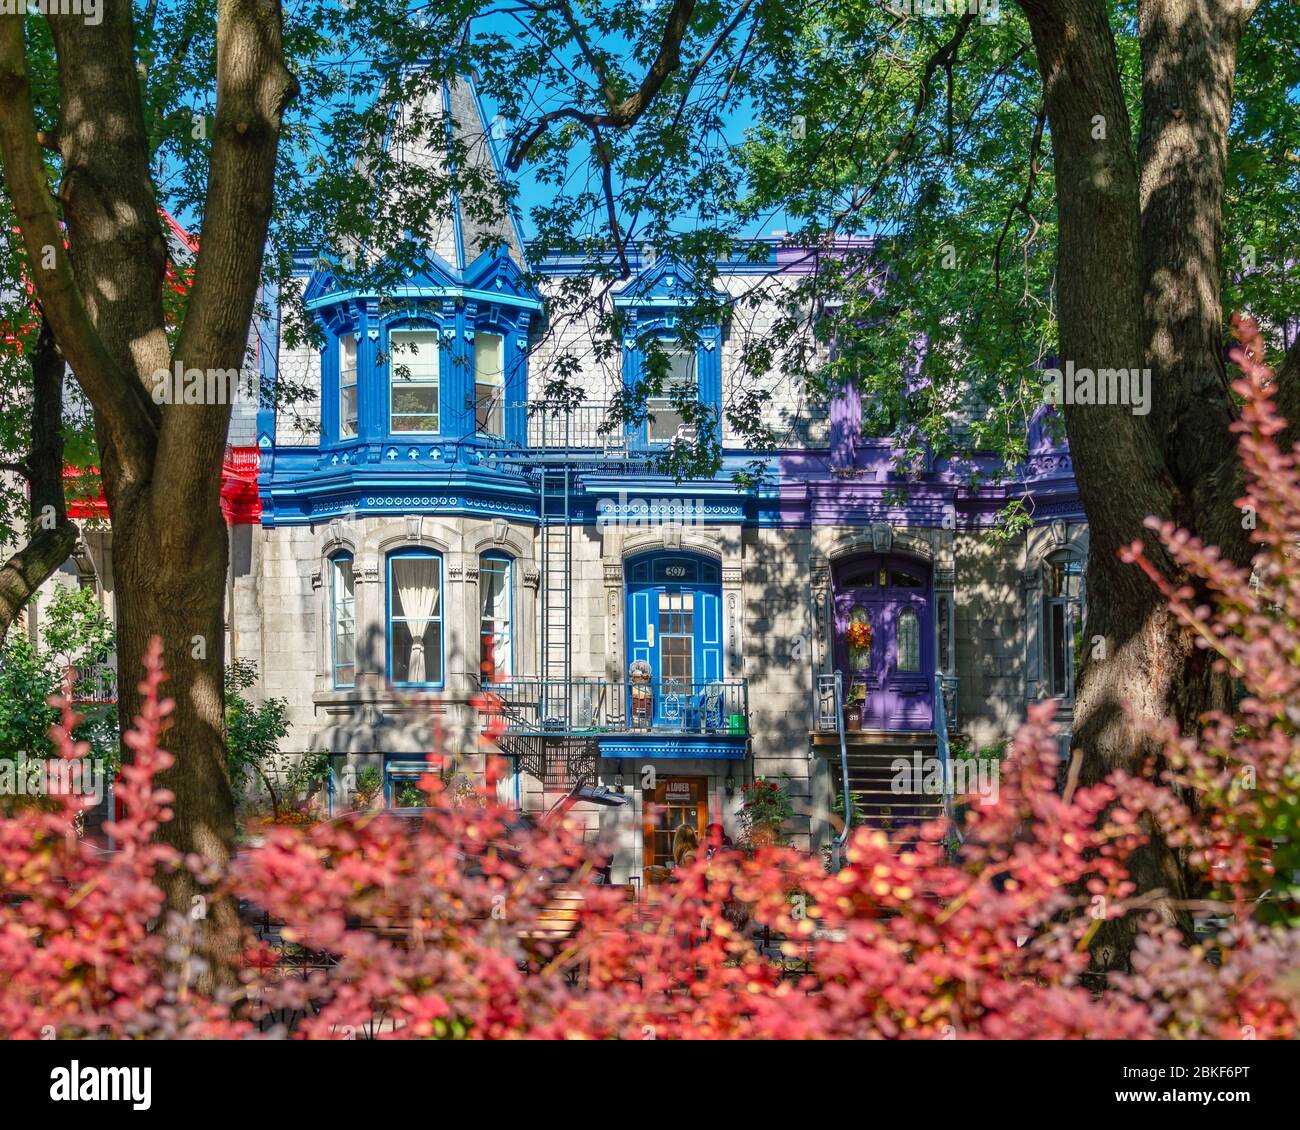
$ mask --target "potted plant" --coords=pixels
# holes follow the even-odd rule
[[[750,849],[784,843],[783,825],[793,814],[793,807],[786,786],[760,777],[742,787],[744,799],[739,819],[739,836],[741,843]]]
[[[862,710],[866,700],[866,686],[860,682],[854,682],[850,688],[843,707],[845,728],[851,731],[860,731],[862,727]]]

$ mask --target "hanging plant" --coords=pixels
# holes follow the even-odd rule
[[[870,624],[864,621],[856,621],[847,626],[845,635],[846,641],[850,648],[857,650],[865,650],[871,647],[873,636]]]

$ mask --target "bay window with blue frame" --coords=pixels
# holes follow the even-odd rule
[[[444,686],[443,558],[438,552],[422,549],[401,549],[390,553],[387,560],[387,652],[389,681],[396,686],[438,689]]]

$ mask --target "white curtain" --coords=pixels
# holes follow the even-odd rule
[[[424,651],[424,634],[428,620],[437,615],[439,596],[439,568],[437,558],[413,557],[399,560],[394,570],[401,606],[407,619],[412,638],[408,660],[408,682],[417,683],[426,681],[426,663]]]

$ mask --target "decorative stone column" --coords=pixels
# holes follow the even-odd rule
[[[829,674],[833,672],[834,663],[833,658],[834,652],[832,635],[833,623],[830,613],[830,599],[831,572],[828,564],[824,562],[811,567],[811,587],[814,619],[813,624],[815,653],[812,658],[812,669],[819,674]]]
[[[743,618],[743,567],[738,563],[723,565],[721,571],[724,622],[723,626],[724,672],[726,678],[737,679],[744,677]]]
[[[624,572],[621,561],[612,561],[607,558],[603,562],[603,580],[605,596],[605,625],[604,632],[606,648],[605,679],[620,683],[624,676],[623,615]]]

